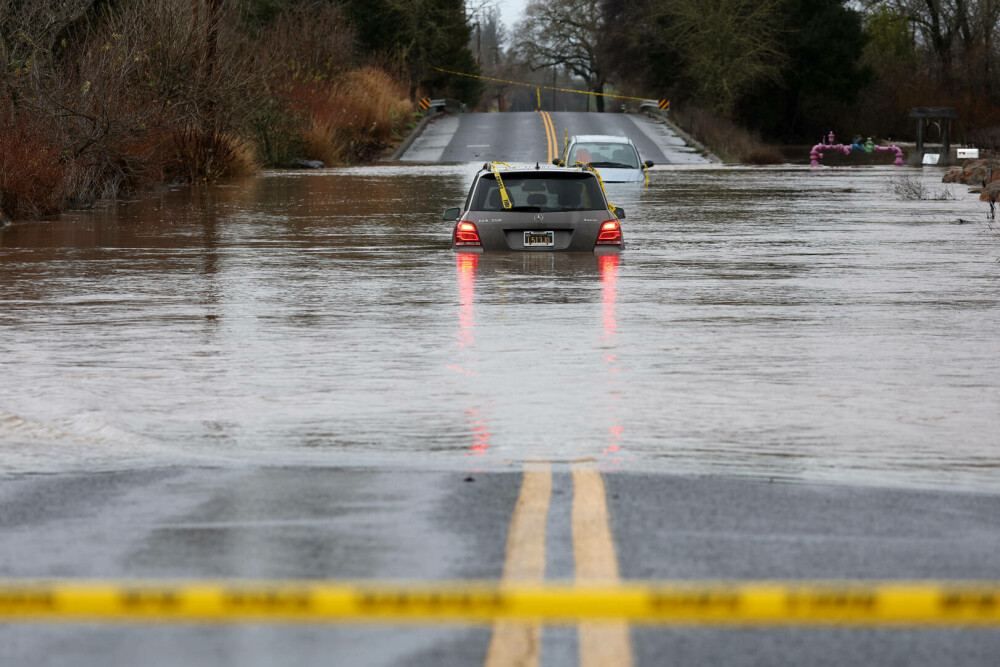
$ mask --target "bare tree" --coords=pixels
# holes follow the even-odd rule
[[[486,4],[472,16],[474,28],[470,44],[470,48],[485,76],[494,79],[508,79],[512,77],[504,45],[507,39],[505,26],[501,23],[499,9],[493,4]],[[510,92],[512,85],[502,81],[485,80],[483,90],[483,100],[488,106],[494,99],[500,107],[500,101]]]
[[[93,0],[0,0],[0,88],[6,89],[19,77],[29,73],[37,73],[38,69],[48,61],[59,35],[82,17],[91,7]]]
[[[778,18],[779,0],[652,0],[650,18],[663,19],[671,26],[668,33],[683,61],[686,74],[694,81],[702,103],[721,115],[730,117],[738,99],[755,85],[765,81],[778,79],[784,59],[780,45],[781,37]]]
[[[525,13],[525,19],[517,24],[514,31],[518,36],[514,46],[516,54],[532,70],[547,68],[562,68],[570,74],[582,78],[590,92],[603,93],[604,86],[608,81],[608,70],[602,55],[601,41],[605,32],[604,19],[600,0],[530,0]],[[596,95],[597,111],[604,111],[604,98],[600,95]]]
[[[968,79],[970,75],[986,86],[992,85],[994,66],[997,55],[996,35],[1000,24],[1000,0],[866,0],[864,4],[869,12],[887,11],[909,22],[916,30],[920,45],[933,55],[934,66],[940,79],[948,85],[959,79]]]

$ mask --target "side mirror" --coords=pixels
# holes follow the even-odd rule
[[[651,160],[647,160],[644,162],[644,166],[647,168],[653,167],[654,166],[654,162]]]
[[[620,208],[616,208],[614,211],[615,216],[620,219],[625,219],[626,215],[624,210]]]
[[[562,166],[562,160],[560,159],[553,159],[552,162],[553,165],[558,166]]]
[[[456,220],[459,216],[461,211],[459,207],[451,207],[444,210],[443,215],[444,220]]]

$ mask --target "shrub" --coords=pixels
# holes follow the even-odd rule
[[[256,172],[259,166],[252,148],[249,143],[233,135],[222,134],[217,132],[206,132],[196,127],[190,126],[172,133],[172,148],[173,160],[167,164],[166,171],[168,175],[194,183],[214,181],[224,177],[245,176]]]
[[[936,192],[932,191],[913,175],[908,173],[903,173],[891,176],[884,186],[886,192],[902,200],[930,200],[947,201],[956,200],[957,196],[946,188]]]
[[[68,206],[86,206],[101,198],[115,198],[170,177],[196,183],[256,172],[261,161],[270,166],[288,166],[292,157],[313,157],[335,165],[367,157],[390,141],[413,114],[406,87],[382,65],[354,69],[354,37],[338,5],[324,0],[283,3],[272,25],[254,33],[241,17],[244,0],[137,0],[125,3],[55,3],[32,0],[0,10],[0,53],[10,60],[0,71],[0,209],[7,215],[24,218],[49,214]]]
[[[275,61],[284,65],[280,73],[283,78],[304,83],[312,83],[334,79],[353,69],[355,35],[347,22],[339,5],[319,0],[309,0],[286,7],[264,32],[261,39],[275,55]]]
[[[304,120],[302,137],[307,158],[322,160],[329,165],[349,163],[365,158],[390,142],[412,113],[412,105],[406,98],[405,85],[380,68],[365,67],[349,73],[340,82],[301,83],[287,85],[283,92],[299,106]]]
[[[722,119],[703,109],[691,106],[687,106],[680,110],[672,112],[672,116],[687,131],[725,161],[759,165],[784,163],[785,159],[776,147],[765,144],[755,135],[727,120]]]
[[[5,103],[0,118],[4,131],[0,133],[0,212],[14,219],[31,219],[59,212],[64,202],[66,168],[62,162],[61,147],[50,140],[51,132],[37,121],[29,118],[26,114],[15,112],[9,103]]]
[[[285,99],[273,95],[255,114],[251,119],[252,133],[257,154],[264,167],[287,167],[293,158],[306,155],[302,114],[298,111]]]
[[[353,69],[354,36],[338,5],[315,1],[296,5],[283,11],[265,31],[262,39],[271,45],[281,66],[274,70],[270,84],[274,101],[268,113],[260,115],[256,129],[256,143],[264,161],[271,166],[286,166],[291,158],[304,156],[331,165],[345,164],[365,158],[392,140],[413,112],[406,85],[383,64]]]
[[[406,86],[384,70],[370,67],[365,67],[351,73],[348,80],[348,92],[358,103],[356,128],[366,128],[369,142],[384,143],[390,141],[393,135],[393,131],[406,121],[413,110],[412,103],[408,100]]]

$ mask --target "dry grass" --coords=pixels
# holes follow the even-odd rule
[[[172,137],[172,149],[173,159],[167,166],[166,171],[169,176],[186,180],[191,183],[207,182],[226,177],[246,176],[255,173],[259,168],[254,150],[249,143],[233,135],[214,132],[205,132],[190,126],[174,133]]]
[[[345,140],[336,124],[313,117],[308,125],[303,131],[305,158],[312,160],[320,160],[328,166],[342,165],[348,161],[351,146],[349,141]]]
[[[369,138],[377,142],[387,142],[392,138],[393,130],[412,115],[413,110],[412,103],[408,100],[406,86],[383,70],[367,67],[351,72],[348,78],[347,91],[358,103],[355,109],[354,127],[367,131]]]
[[[390,142],[393,137],[412,116],[413,108],[406,96],[405,85],[383,70],[371,67],[365,67],[349,73],[338,83],[318,83],[290,85],[286,88],[286,94],[303,108],[306,121],[302,132],[307,158],[321,160],[329,165],[339,165],[363,159]]]
[[[780,164],[787,161],[776,147],[765,144],[755,135],[729,121],[722,119],[707,111],[696,107],[686,106],[677,111],[672,111],[672,117],[688,132],[726,162],[763,165],[768,164]]]

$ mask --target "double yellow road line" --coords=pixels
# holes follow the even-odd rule
[[[572,507],[572,537],[577,585],[614,588],[619,582],[619,571],[608,516],[605,489],[600,473],[584,464],[574,464],[572,471],[574,491]],[[550,464],[528,464],[508,533],[502,585],[540,585],[545,576],[546,526],[553,483]],[[600,621],[586,620],[578,624],[580,665],[584,667],[623,666],[632,665],[632,652],[628,627],[622,619]],[[485,663],[486,667],[518,666],[531,667],[539,664],[543,621],[539,619],[532,622],[501,620],[495,623]]]
[[[627,623],[743,627],[847,626],[852,627],[1000,627],[1000,581],[673,581],[621,581],[611,528],[603,479],[590,463],[574,463],[571,467],[573,490],[571,525],[576,580],[571,583],[546,583],[546,531],[553,488],[552,466],[547,463],[528,463],[525,468],[521,489],[510,523],[501,582],[429,582],[401,583],[305,581],[180,581],[0,580],[0,622],[237,623],[392,623],[494,623],[486,665],[537,665],[544,623],[575,623],[579,629],[581,665],[629,665],[633,659]]]
[[[558,142],[550,112],[544,111],[540,111],[543,121],[546,136],[547,150],[547,163],[551,164],[553,159],[559,154]]]

